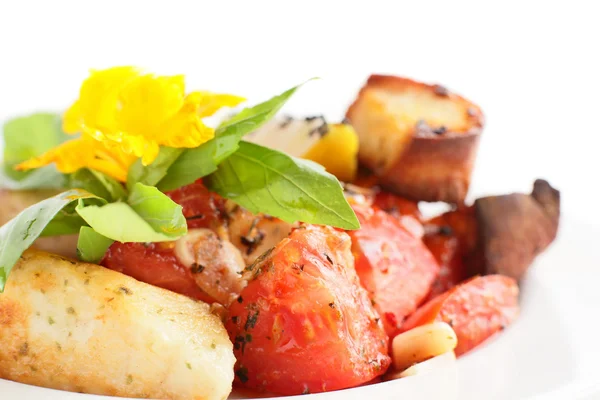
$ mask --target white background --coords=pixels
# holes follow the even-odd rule
[[[89,69],[124,64],[138,65],[161,73],[186,73],[189,87],[236,93],[260,100],[316,75],[324,79],[307,84],[286,109],[293,112],[324,112],[333,118],[340,118],[363,82],[371,72],[396,74],[443,84],[480,104],[486,114],[487,125],[479,156],[472,195],[528,189],[535,177],[545,177],[562,191],[567,216],[600,222],[595,201],[599,198],[597,157],[600,133],[599,18],[594,2],[509,2],[477,2],[373,1],[358,2],[310,1],[168,1],[0,1],[0,119],[38,109],[62,109],[77,97],[78,86]]]

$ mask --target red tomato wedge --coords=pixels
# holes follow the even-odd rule
[[[199,288],[189,268],[182,266],[177,259],[169,243],[152,243],[148,244],[136,243],[123,243],[115,242],[107,251],[101,264],[110,269],[123,273],[140,281],[210,303],[215,301]]]
[[[172,200],[183,207],[183,213],[187,220],[188,224],[188,228],[209,228],[214,229],[222,224],[223,216],[224,199],[217,194],[210,192],[199,180],[191,184],[167,193]]]
[[[246,387],[286,395],[320,392],[353,387],[367,382],[384,373],[390,363],[387,348],[388,339],[365,291],[360,285],[354,268],[349,235],[329,227],[306,226],[295,230],[271,251],[264,254],[247,272],[253,276],[237,301],[230,306],[226,327],[233,342],[237,362],[235,370],[237,383]]]
[[[353,208],[361,224],[361,229],[348,232],[352,239],[354,253],[356,260],[356,270],[362,285],[366,288],[375,307],[382,317],[388,336],[396,333],[406,317],[415,311],[428,294],[439,269],[434,258],[420,239],[408,232],[396,218],[378,209],[363,205],[353,204]]]
[[[490,275],[481,277],[475,277],[445,293],[439,295],[421,307],[412,315],[406,321],[401,330],[405,331],[421,325],[437,321],[447,322],[455,330],[458,340],[458,344],[455,352],[457,356],[466,353],[496,333],[501,331],[517,318],[519,313],[518,298],[519,290],[515,279],[499,275]]]

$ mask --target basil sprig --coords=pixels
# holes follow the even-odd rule
[[[322,166],[311,161],[299,159],[278,151],[255,144],[242,141],[239,145],[239,149],[218,166],[218,170],[207,177],[206,184],[208,188],[231,200],[255,213],[264,212],[289,222],[301,221],[317,224],[330,225],[345,229],[357,229],[361,226],[356,216],[343,195],[343,188],[335,176],[328,174]]]

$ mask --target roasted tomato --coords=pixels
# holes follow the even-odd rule
[[[328,227],[306,226],[295,230],[272,250],[264,254],[248,270],[251,280],[236,302],[231,305],[226,326],[234,345],[234,351],[238,361],[235,368],[236,381],[246,387],[286,395],[335,390],[363,384],[384,373],[391,362],[387,352],[387,337],[380,321],[365,291],[360,285],[353,264],[350,239],[347,234]]]
[[[516,281],[511,278],[499,275],[489,275],[487,276],[474,278],[429,301],[407,319],[402,328],[405,331],[417,326],[436,321],[443,321],[453,327],[458,339],[458,344],[455,350],[457,356],[465,353],[503,329],[516,319],[519,313],[518,298],[519,291]]]
[[[408,215],[412,216],[418,220],[421,220],[422,216],[418,206],[418,202],[410,200],[404,198],[385,191],[380,191],[375,195],[374,205],[378,207],[384,211],[396,216],[403,216]]]
[[[211,303],[215,301],[199,288],[190,269],[181,265],[174,252],[172,243],[152,243],[148,244],[136,243],[123,243],[115,242],[108,250],[101,263],[106,267],[125,274],[143,282],[166,289],[200,300]]]
[[[391,335],[397,331],[406,316],[414,312],[428,294],[439,269],[434,258],[422,242],[405,228],[397,218],[378,209],[354,203],[353,208],[361,224],[361,229],[349,232],[352,239],[352,247],[356,260],[356,269],[362,285],[366,288],[375,307],[382,317],[387,334]]]
[[[172,200],[183,207],[183,213],[187,220],[189,228],[206,228],[215,229],[221,226],[223,218],[224,199],[217,194],[210,192],[199,180],[194,183],[167,193]]]
[[[477,226],[473,207],[467,207],[445,213],[426,222],[426,233],[422,239],[436,259],[440,267],[440,272],[433,285],[432,290],[428,298],[431,299],[439,294],[443,293],[467,279],[477,275],[480,271],[476,249],[477,245]]]

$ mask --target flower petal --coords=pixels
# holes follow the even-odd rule
[[[208,117],[214,114],[218,110],[223,107],[234,107],[246,100],[245,98],[238,96],[227,94],[217,94],[205,91],[197,91],[189,93],[187,101],[193,102],[197,104],[197,111],[200,117]]]

